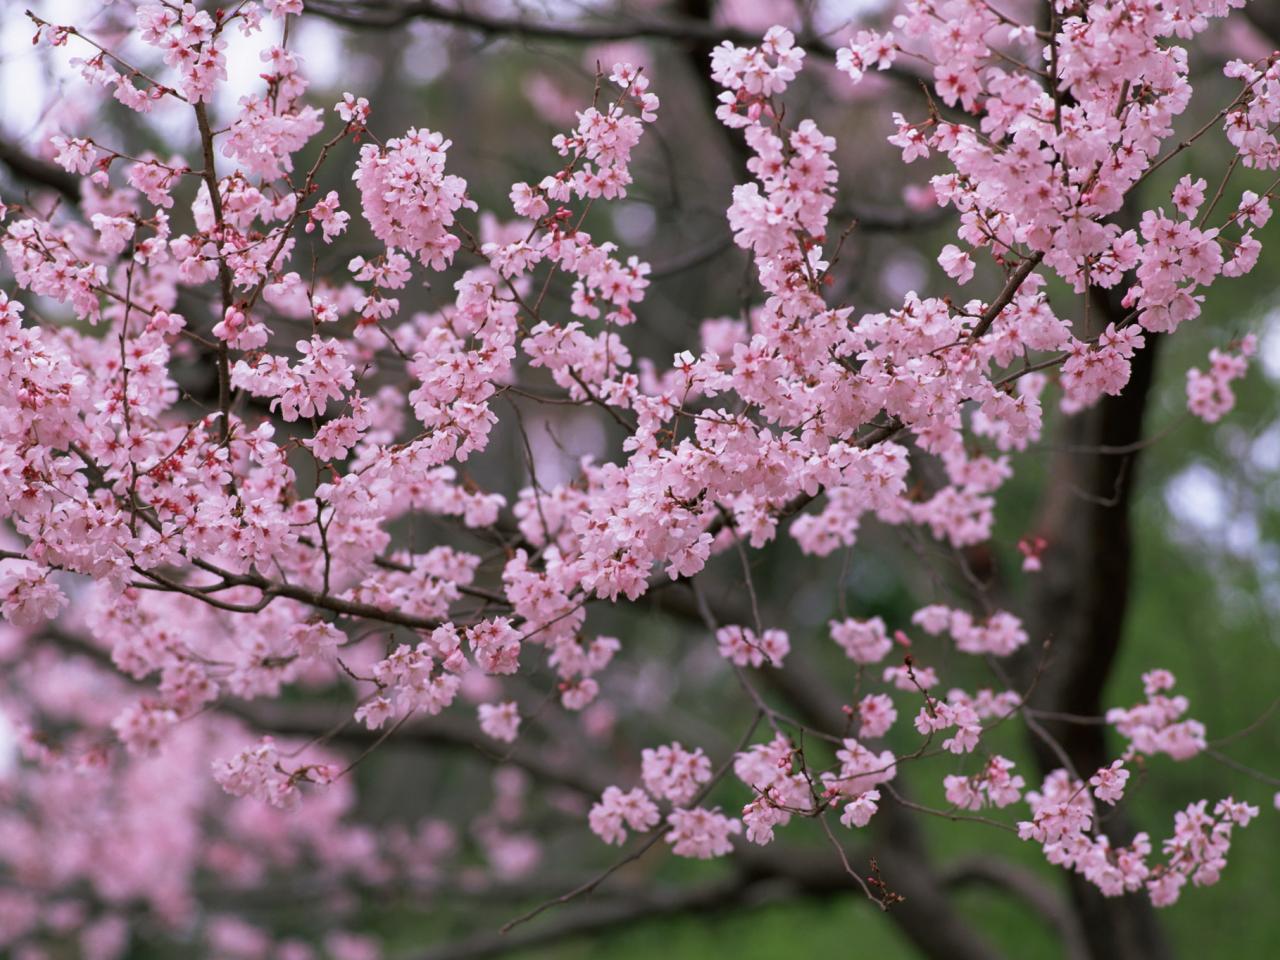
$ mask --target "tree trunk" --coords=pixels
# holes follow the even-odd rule
[[[1151,391],[1160,338],[1146,333],[1147,344],[1133,359],[1131,380],[1120,397],[1107,397],[1097,406],[1069,419],[1060,433],[1063,450],[1055,456],[1037,532],[1048,541],[1041,573],[1036,576],[1029,618],[1030,635],[1036,639],[1018,664],[1025,684],[1037,677],[1029,702],[1039,710],[1088,716],[1104,714],[1103,692],[1122,641],[1132,577],[1132,541],[1130,511],[1140,453],[1132,447],[1142,439],[1144,416]],[[1090,955],[1095,960],[1157,960],[1174,956],[1145,893],[1107,899],[1079,875],[1070,874],[1070,892],[1086,931]],[[1043,726],[1085,780],[1114,757],[1103,726],[1044,720]],[[1033,732],[1032,743],[1039,766],[1044,774],[1063,765],[1059,753]],[[1134,831],[1121,810],[1107,821],[1107,831],[1114,844],[1130,843]],[[1117,321],[1126,313],[1115,298],[1096,290],[1093,303],[1103,314],[1101,323]],[[1040,640],[1050,642],[1047,663],[1040,664]]]

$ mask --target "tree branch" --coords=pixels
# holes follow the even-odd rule
[[[0,139],[0,163],[4,164],[15,177],[36,185],[51,188],[73,203],[79,203],[79,182],[78,178],[54,164],[39,159],[28,154],[10,142]]]
[[[478,732],[474,723],[458,715],[445,713],[437,716],[410,720],[397,730],[388,743],[433,748],[443,747],[479,753],[492,763],[507,763],[521,768],[539,780],[571,789],[589,796],[598,796],[611,781],[588,770],[579,753],[571,762],[557,761],[528,743],[520,742],[504,750]],[[220,705],[219,709],[265,731],[286,736],[296,736],[367,748],[381,735],[357,724],[348,716],[348,723],[335,723],[334,711],[320,704],[284,704],[255,701]]]
[[[1247,5],[1244,12],[1246,17],[1259,31],[1263,33],[1268,41],[1280,47],[1280,7],[1273,3],[1254,2]]]
[[[646,16],[624,16],[564,22],[494,14],[445,6],[435,0],[418,0],[399,4],[364,0],[313,0],[307,6],[308,12],[351,27],[382,29],[397,29],[416,19],[435,22],[494,36],[508,36],[576,43],[592,43],[646,39],[665,40],[688,45],[717,45],[725,40],[737,45],[759,45],[761,32],[720,26],[704,18],[693,16],[666,16],[660,19]],[[828,58],[834,58],[837,49],[820,36],[802,36],[797,39],[798,45]],[[916,87],[918,77],[902,70],[885,71]]]
[[[1146,346],[1133,356],[1130,382],[1119,397],[1105,397],[1096,407],[1064,421],[1062,450],[1055,459],[1042,506],[1038,532],[1048,543],[1041,572],[1035,579],[1028,620],[1031,636],[1052,641],[1049,663],[1039,674],[1027,705],[1044,713],[1043,736],[1030,741],[1040,768],[1046,773],[1063,765],[1057,746],[1084,778],[1110,760],[1105,726],[1070,724],[1053,715],[1097,716],[1103,714],[1102,695],[1122,643],[1132,575],[1131,506],[1145,413],[1153,382],[1160,337],[1148,332]],[[1171,954],[1150,904],[1142,897],[1107,898],[1081,877],[1071,874],[1068,882],[1095,960],[1156,960]],[[1116,293],[1094,289],[1090,295],[1103,323],[1120,321],[1127,313]],[[1132,830],[1121,812],[1110,819],[1107,830],[1116,846],[1130,842]],[[1024,681],[1037,672],[1029,646],[1015,664]],[[1094,452],[1101,448],[1130,448],[1134,452],[1117,457]]]
[[[992,886],[1022,901],[1052,926],[1059,939],[1065,960],[1090,960],[1090,954],[1079,917],[1073,912],[1069,903],[1034,871],[995,857],[978,855],[955,861],[941,870],[942,883],[948,887],[959,887],[974,884]]]
[[[782,857],[773,866],[761,860],[727,880],[687,889],[659,889],[648,894],[636,894],[610,901],[598,901],[565,911],[553,922],[507,934],[484,934],[431,949],[417,956],[417,960],[480,960],[589,935],[644,921],[684,914],[711,914],[741,907],[745,903],[851,892],[848,876],[840,868],[801,857],[803,869],[798,870],[786,865]]]
[[[1010,276],[1001,292],[980,316],[971,333],[969,338],[972,342],[982,337],[1002,311],[1010,304],[1026,279],[1042,260],[1044,253],[1038,252],[1022,262]]]

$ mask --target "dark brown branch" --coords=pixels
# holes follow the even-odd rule
[[[456,9],[431,0],[420,0],[400,4],[347,0],[313,0],[307,11],[345,25],[359,28],[394,29],[419,19],[471,30],[490,36],[507,36],[576,43],[591,43],[641,39],[661,39],[682,42],[718,43],[726,39],[737,44],[757,44],[761,38],[753,32],[715,26],[705,21],[687,17],[645,18],[637,17],[559,22],[516,16],[495,15],[476,10]]]
[[[217,242],[220,247],[224,240],[225,228],[219,183],[215,165],[213,134],[211,129],[205,104],[197,101],[194,108],[200,139],[204,167],[203,174],[217,230]],[[222,444],[227,444],[230,434],[230,417],[231,397],[229,352],[226,340],[220,340],[217,347],[216,364],[219,388],[220,431]],[[223,317],[233,305],[232,274],[225,257],[219,253],[217,262]]]
[[[1000,314],[1012,301],[1028,276],[1039,264],[1044,256],[1043,252],[1038,252],[1021,263],[1009,278],[1001,292],[980,316],[970,335],[970,340],[976,340],[983,336]]]
[[[1263,33],[1268,42],[1280,48],[1280,6],[1272,2],[1254,2],[1247,5],[1244,12],[1246,16],[1259,31]]]
[[[79,182],[78,178],[54,164],[41,160],[26,153],[10,142],[0,139],[0,163],[4,164],[15,177],[33,184],[53,189],[73,203],[79,203]]]
[[[423,20],[475,31],[486,36],[505,36],[574,43],[589,43],[651,39],[709,48],[725,41],[738,45],[752,46],[760,44],[762,32],[721,26],[706,18],[694,16],[666,16],[659,18],[632,15],[572,21],[556,21],[485,13],[477,9],[457,9],[432,0],[398,3],[375,2],[352,0],[313,0],[307,6],[308,12],[345,25],[358,28],[397,29],[414,20]],[[837,49],[820,36],[800,36],[797,44],[818,55],[834,59]],[[885,72],[916,89],[918,77],[906,70],[895,68]]]
[[[504,750],[478,732],[475,723],[458,715],[445,713],[435,717],[415,718],[404,724],[388,742],[388,746],[407,745],[418,747],[459,749],[480,754],[491,762],[510,764],[521,768],[540,781],[568,788],[590,796],[598,796],[611,780],[593,773],[578,754],[568,762],[555,759],[531,744],[520,742]],[[312,739],[325,738],[327,742],[363,748],[375,742],[380,734],[360,726],[352,720],[344,725],[331,707],[317,704],[284,704],[255,701],[226,704],[218,708],[266,732]]]
[[[1052,927],[1062,948],[1064,960],[1090,960],[1090,955],[1079,918],[1059,892],[1046,884],[1039,874],[1022,866],[993,857],[978,855],[953,862],[942,870],[942,883],[949,887],[960,887],[972,884],[992,886],[1023,902]]]
[[[564,787],[592,797],[599,795],[614,778],[603,776],[584,763],[580,751],[566,761],[550,755],[525,741],[499,752],[496,744],[479,734],[474,723],[456,714],[445,713],[435,717],[414,718],[400,727],[388,745],[453,749],[479,754],[492,763],[504,763],[519,767],[543,783]],[[380,734],[357,724],[349,714],[343,723],[342,709],[318,703],[283,703],[259,700],[250,702],[234,701],[219,703],[216,711],[235,717],[262,732],[365,749],[377,741]],[[84,638],[49,624],[37,639],[56,645],[69,653],[83,655],[125,682],[138,683],[118,670],[110,653]]]
[[[566,911],[553,922],[507,934],[483,934],[425,951],[416,960],[479,960],[595,934],[644,921],[686,914],[705,915],[740,908],[744,905],[803,896],[837,895],[850,892],[849,878],[838,865],[793,853],[786,857],[754,858],[736,875],[726,880],[692,888],[662,889],[612,900],[591,902]]]
[[[1028,620],[1032,637],[1053,642],[1049,660],[1028,700],[1041,717],[1044,735],[1030,741],[1042,772],[1063,767],[1062,752],[1085,778],[1112,758],[1103,726],[1066,723],[1053,715],[1097,716],[1104,713],[1102,696],[1122,643],[1133,571],[1131,513],[1145,414],[1153,383],[1160,337],[1147,333],[1147,344],[1133,358],[1131,379],[1121,396],[1104,398],[1096,407],[1068,419],[1063,426],[1064,450],[1055,459],[1036,532],[1048,541],[1042,572],[1036,577]],[[1157,960],[1171,954],[1149,902],[1138,897],[1104,898],[1098,890],[1073,873],[1068,879],[1075,907],[1084,924],[1093,960]],[[1094,290],[1092,304],[1103,324],[1125,317],[1117,294]],[[1133,830],[1120,811],[1106,825],[1114,846],[1129,843]],[[1029,653],[1018,661],[1019,675],[1025,680],[1036,670]],[[1121,456],[1099,455],[1098,448],[1132,448],[1134,452]]]
[[[919,212],[906,207],[859,203],[850,204],[832,211],[831,221],[838,224],[852,219],[860,231],[874,233],[892,233],[925,230],[945,222],[955,216],[952,208],[934,207]]]

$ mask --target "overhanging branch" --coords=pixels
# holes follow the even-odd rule
[[[79,202],[78,178],[59,167],[30,155],[8,141],[0,139],[0,163],[4,164],[15,177],[29,183],[53,189],[72,202]]]
[[[761,32],[721,26],[704,19],[684,16],[656,18],[631,15],[563,22],[456,9],[431,0],[402,3],[391,3],[350,0],[312,0],[307,6],[307,12],[350,27],[388,30],[400,28],[415,20],[433,22],[477,32],[486,36],[507,37],[574,43],[595,43],[651,39],[696,46],[715,45],[725,41],[744,46],[759,45]],[[838,49],[820,36],[799,36],[797,45],[828,59],[834,59]],[[920,76],[900,67],[890,67],[884,74],[917,89]]]

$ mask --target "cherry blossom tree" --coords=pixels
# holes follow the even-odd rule
[[[10,177],[0,210],[0,593],[3,712],[20,754],[0,785],[0,943],[11,956],[120,958],[147,942],[200,957],[395,957],[360,911],[396,900],[472,896],[505,916],[410,956],[480,957],[671,914],[730,909],[773,892],[860,898],[931,958],[1000,956],[953,894],[969,882],[995,885],[1049,926],[1072,959],[1171,956],[1156,913],[1220,879],[1239,831],[1273,804],[1277,780],[1231,760],[1161,661],[1114,676],[1131,566],[1127,512],[1157,347],[1194,323],[1217,288],[1255,269],[1280,179],[1280,54],[1267,54],[1268,7],[1248,28],[1240,0],[910,0],[826,32],[782,4],[762,30],[704,4],[614,18],[540,19],[435,3],[136,0],[68,24],[28,11],[31,37],[75,75],[75,94],[118,120],[50,117],[30,143],[0,145]],[[549,143],[503,142],[531,174],[495,185],[455,158],[472,131],[381,109],[376,89],[321,100],[310,88],[301,26],[311,18],[381,34],[418,19],[489,36],[571,44],[678,43],[701,85],[686,86],[625,56],[601,61]],[[645,190],[639,158],[665,150],[680,181],[680,139],[654,140],[668,109],[713,112],[733,190],[719,199],[725,243],[642,260],[599,216]],[[832,137],[793,105],[803,87],[835,102],[892,91],[891,134],[856,145],[876,162],[925,171],[900,204],[849,206]],[[927,233],[944,292],[905,291],[886,309],[859,306],[860,236],[903,229]],[[850,565],[878,530],[903,539],[932,572],[897,621],[849,607]],[[725,249],[742,256],[738,315],[702,316],[668,348],[654,285],[672,273],[712,272]],[[1185,409],[1207,423],[1228,420],[1258,341],[1246,330],[1186,372]],[[1062,448],[1040,522],[1002,546],[996,527],[1003,494],[1035,449]],[[1203,787],[1160,822],[1136,817],[1130,795],[1177,764],[1203,764]],[[375,779],[439,761],[441,797],[404,797],[408,819],[380,819],[366,795]],[[1016,842],[1055,870],[980,855],[942,862],[930,847],[936,829]],[[781,555],[835,584],[827,608],[785,594],[769,571]],[[262,50],[251,92],[228,104],[229,49],[251,42]],[[636,870],[685,858],[721,862],[711,880],[674,881]],[[1180,170],[1206,144],[1227,152],[1213,180]],[[307,908],[303,924],[262,910],[273,892]],[[592,452],[565,454],[555,430],[600,438]],[[1235,27],[1260,49],[1216,57]],[[1147,205],[1143,188],[1165,177],[1175,186]]]

